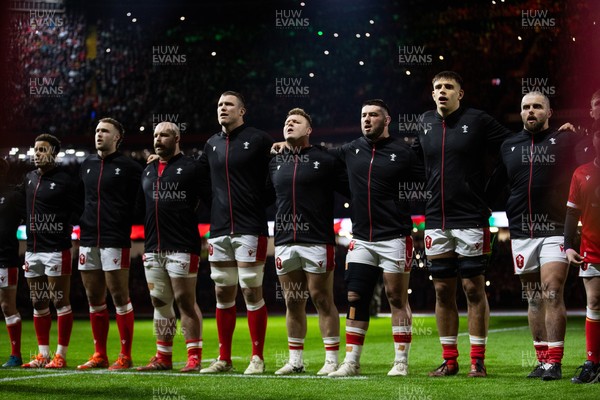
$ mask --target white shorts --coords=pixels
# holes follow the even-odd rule
[[[277,275],[284,275],[295,270],[300,269],[310,273],[321,274],[335,269],[335,251],[333,245],[315,244],[286,244],[275,247],[275,262]]]
[[[9,267],[7,268],[0,268],[0,289],[4,288],[15,287],[18,281],[18,267]]]
[[[354,239],[350,243],[346,259],[346,263],[358,263],[370,265],[382,268],[385,273],[410,273],[411,269],[413,248],[412,239],[409,235],[408,237],[399,238],[382,241],[372,242]]]
[[[429,256],[437,255],[452,251],[462,256],[467,257],[480,256],[490,253],[490,232],[488,227],[484,228],[456,229],[425,229],[425,235],[424,239],[425,245],[425,253]]]
[[[23,266],[25,278],[36,278],[44,275],[54,277],[70,275],[72,270],[71,259],[71,252],[69,248],[60,252],[25,252],[25,263]]]
[[[129,269],[130,265],[130,248],[109,248],[87,247],[80,247],[79,252],[79,265],[78,269],[81,271],[87,271],[96,270],[111,271],[123,269]]]
[[[600,276],[600,264],[588,263],[583,263],[580,268],[579,275],[579,277],[595,277]]]
[[[239,235],[226,235],[208,239],[209,247],[209,261],[215,262],[230,261],[253,262],[262,261],[263,263],[266,259],[268,238],[266,236],[248,235]]]
[[[514,266],[514,270],[516,275],[531,273],[538,271],[541,265],[551,262],[557,262],[568,263],[564,249],[563,240],[563,236],[552,236],[540,238],[511,239],[511,247]]]
[[[160,252],[156,253],[152,252],[143,254],[143,264],[147,272],[154,269],[165,270],[168,272],[169,277],[177,278],[186,277],[196,277],[198,272],[199,262],[199,256],[195,254],[178,252]]]

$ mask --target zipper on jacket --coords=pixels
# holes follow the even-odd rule
[[[368,180],[368,204],[369,226],[369,241],[372,241],[373,225],[372,221],[371,204],[371,180],[372,168],[375,155],[375,144],[373,144],[372,149],[372,154],[369,167]]]
[[[37,194],[38,189],[40,185],[42,176],[40,174],[38,177],[38,181],[34,190],[32,202],[31,217],[32,219],[33,217],[33,222],[30,219],[30,225],[32,222],[35,229],[31,230],[31,224],[30,227],[30,231],[32,231],[33,237],[33,252],[36,252],[37,240],[37,226],[35,218],[35,206]]]
[[[158,166],[157,168],[157,176],[155,194],[155,223],[157,235],[157,251],[160,251],[160,238],[159,217],[159,208],[158,210],[159,193],[160,181],[161,175],[158,175]],[[164,174],[164,169],[163,172]]]
[[[531,137],[530,160],[529,177],[528,188],[528,200],[529,220],[529,224],[530,238],[533,238],[533,223],[532,219],[531,196],[531,192],[532,178],[533,168],[534,138],[532,133]]]
[[[97,186],[97,240],[97,247],[100,247],[100,220],[101,200],[101,189],[100,191],[101,184],[101,180],[103,173],[104,163],[104,159],[102,159],[101,162],[101,167],[98,179]]]
[[[230,217],[230,234],[234,234],[234,227],[233,208],[231,194],[230,180],[228,164],[229,148],[230,139],[229,141],[229,135],[226,135],[226,151],[225,166],[226,172],[227,188],[229,205]]]
[[[298,162],[298,155],[294,155],[294,168],[292,184],[292,208],[293,228],[293,241],[296,242],[296,178]]]
[[[443,119],[442,122],[443,133],[442,138],[442,149],[441,172],[441,200],[442,222],[442,230],[445,230],[445,206],[444,183],[444,174],[445,152],[446,126],[445,119]]]

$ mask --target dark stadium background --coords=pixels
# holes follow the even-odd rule
[[[59,136],[66,150],[93,152],[93,131],[99,117],[111,116],[125,124],[127,135],[121,150],[142,162],[151,148],[152,123],[161,118],[175,118],[183,126],[183,149],[188,155],[199,152],[207,138],[219,129],[215,116],[215,103],[222,90],[238,90],[246,96],[248,112],[246,121],[279,139],[285,114],[292,107],[300,106],[312,114],[315,127],[312,142],[339,145],[360,135],[359,113],[362,100],[382,97],[392,109],[392,133],[413,140],[410,132],[400,131],[398,121],[432,108],[431,79],[439,70],[456,70],[466,79],[464,104],[485,110],[511,129],[520,130],[519,102],[525,88],[537,82],[548,93],[554,110],[553,127],[569,121],[583,130],[590,126],[589,101],[592,93],[599,89],[600,1],[493,0],[437,1],[398,0],[394,1],[343,0],[315,1],[185,1],[181,0],[115,1],[65,1],[50,8],[40,26],[31,27],[31,1],[3,1],[0,16],[0,156],[11,160],[11,180],[16,184],[31,166],[24,155],[38,133],[49,132]],[[488,291],[491,310],[526,309],[518,279],[513,276],[506,231],[500,230],[491,261]],[[433,311],[434,293],[426,268],[413,271],[410,300],[414,311]],[[134,259],[132,270],[132,297],[136,311],[151,313],[151,308],[139,256]],[[198,287],[198,300],[204,313],[212,314],[215,300],[207,262],[203,261]],[[268,260],[264,292],[271,311],[284,312],[284,304],[277,291],[272,258]],[[566,287],[566,303],[572,310],[585,308],[584,287],[573,268]],[[72,301],[76,312],[87,316],[87,303],[78,272],[73,277]],[[336,304],[345,309],[343,273],[344,246],[338,246],[338,269],[336,277]],[[180,64],[156,65],[152,52],[163,46],[179,55]],[[25,283],[21,275],[19,294],[20,312],[24,315],[32,314]],[[412,65],[400,62],[400,53],[421,50],[425,61]],[[52,96],[32,96],[32,88],[41,84],[60,93]],[[290,97],[281,94],[286,82],[302,94]],[[341,198],[336,206],[337,217],[350,216]],[[64,157],[75,174],[80,157]],[[298,18],[292,27],[279,19]],[[199,210],[202,220],[207,220],[206,210]],[[493,207],[502,212],[502,204]]]

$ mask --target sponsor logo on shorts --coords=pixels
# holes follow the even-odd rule
[[[280,257],[277,257],[275,261],[276,267],[279,270],[283,269],[282,268],[282,261]]]
[[[29,272],[29,263],[27,262],[25,262],[23,268],[25,272]]]
[[[583,271],[587,271],[588,267],[588,263],[583,263],[581,267],[582,272]]]
[[[353,240],[352,240],[349,245],[348,251],[350,251],[354,250],[355,245],[355,241]]]
[[[427,249],[431,249],[432,241],[432,239],[428,234],[425,238],[425,245]]]
[[[210,257],[211,256],[212,256],[214,252],[214,249],[212,244],[209,244],[209,249],[208,249]]]
[[[85,265],[86,260],[86,256],[84,254],[80,254],[79,257],[79,261],[80,265]]]
[[[254,251],[255,250],[249,249],[248,250],[248,255],[251,256],[253,255]]]
[[[117,265],[119,260],[118,258],[114,258],[113,261],[115,265]]]
[[[321,261],[318,261],[319,268],[323,268],[324,261],[323,263],[322,259]]]
[[[474,245],[474,247],[478,250],[480,248],[481,244],[480,242],[476,242]]]
[[[560,250],[563,254],[565,252],[564,248],[564,244],[559,244]]]
[[[515,259],[517,268],[522,269],[524,266],[524,256],[523,256],[520,254],[518,254]]]

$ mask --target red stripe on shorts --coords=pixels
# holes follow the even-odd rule
[[[197,273],[199,268],[199,256],[195,254],[190,254],[190,262],[189,273]]]
[[[71,275],[72,271],[71,257],[71,253],[70,249],[67,249],[62,251],[61,256],[61,275]]]
[[[121,269],[129,269],[130,267],[130,248],[122,248],[121,251]]]
[[[483,251],[482,249],[483,254],[488,254],[491,252],[490,243],[490,231],[489,227],[485,227],[487,228],[483,228]]]
[[[265,261],[266,259],[268,243],[268,238],[265,236],[258,236],[257,251],[256,257],[256,261]]]
[[[409,235],[410,236],[406,236],[405,247],[405,254],[404,261],[405,259],[404,271],[407,272],[411,272],[413,253],[413,241],[411,236]]]
[[[326,259],[327,264],[326,271],[331,271],[335,270],[335,249],[333,245],[329,244],[327,245],[326,246]]]

